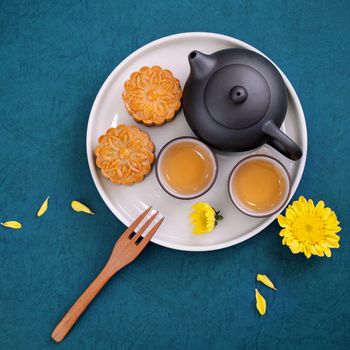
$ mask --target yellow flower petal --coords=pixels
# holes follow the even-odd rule
[[[279,233],[280,236],[283,237],[286,235],[286,229],[282,229]]]
[[[320,245],[322,244],[315,244],[315,248],[317,252],[317,255],[322,256],[324,256],[324,251],[322,246]]]
[[[41,217],[47,210],[48,208],[48,204],[49,198],[48,196],[42,204],[37,213],[37,217]]]
[[[287,226],[287,222],[286,217],[285,217],[281,215],[280,214],[277,218],[278,222],[280,226],[285,228]]]
[[[262,295],[261,295],[257,289],[255,289],[256,305],[256,307],[259,313],[263,316],[266,312],[266,301]]]
[[[328,219],[331,215],[331,209],[329,208],[324,208],[324,209],[322,213],[322,219],[325,221],[329,220]]]
[[[328,233],[330,232],[326,233],[325,237],[326,235],[326,239],[327,238],[338,242],[340,240],[340,236],[339,236],[335,233]]]
[[[293,239],[292,243],[289,246],[289,247],[293,254],[296,254],[300,252],[300,245],[298,241],[299,240]]]
[[[340,244],[339,246],[339,241],[340,237],[335,235],[330,235],[332,236],[326,236],[325,239],[326,244],[331,248],[339,248]]]
[[[327,243],[323,241],[322,243],[321,241],[321,245],[325,254],[327,257],[331,257],[331,251]]]
[[[339,248],[340,246],[340,244],[338,242],[330,241],[327,239],[326,238],[326,242],[329,248]]]
[[[299,199],[300,202],[304,204],[307,204],[307,201],[305,197],[304,196],[300,196]]]
[[[272,289],[277,290],[277,289],[274,285],[272,281],[266,276],[268,275],[257,274],[257,278],[256,276],[257,281],[261,282],[262,283],[268,287]]]
[[[298,216],[301,212],[302,213],[308,209],[307,206],[304,205],[304,203],[298,202],[297,201],[293,203],[293,207],[292,208]]]
[[[311,249],[311,253],[314,255],[318,255],[317,251],[314,244],[313,246],[312,244]]]
[[[286,217],[290,218],[292,221],[296,218],[296,214],[293,208],[294,207],[289,206],[286,210]]]
[[[316,206],[316,208],[315,208],[317,213],[321,213],[325,206],[325,205],[324,201],[319,201]]]
[[[337,226],[334,226],[328,227],[326,224],[325,229],[328,231],[332,233],[337,233],[341,231],[341,227]]]
[[[94,215],[94,211],[93,213],[90,208],[89,208],[85,205],[78,201],[74,200],[71,202],[71,206],[74,211],[79,212],[83,212],[89,214]]]
[[[315,208],[314,203],[312,199],[309,199],[307,202],[310,208],[313,209]]]
[[[327,248],[324,248],[324,252],[327,257],[331,257],[332,254],[330,249],[327,245]]]
[[[311,256],[311,247],[309,245],[305,245],[301,251],[304,251],[305,256],[308,258],[312,257]]]
[[[20,222],[16,221],[7,221],[0,224],[2,225],[2,226],[13,229],[18,229],[22,228],[22,224]]]

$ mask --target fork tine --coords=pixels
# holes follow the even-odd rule
[[[142,251],[149,242],[156,232],[162,223],[164,221],[165,217],[162,217],[152,228],[145,237],[143,237],[142,241],[139,243],[137,247]]]
[[[151,206],[147,209],[135,219],[135,220],[124,232],[121,236],[120,238],[123,237],[127,236],[128,237],[136,228],[140,223],[146,216],[148,214],[152,207]]]
[[[158,215],[159,211],[156,212],[156,213],[151,216],[135,234],[132,238],[131,241],[134,243],[142,234],[152,222],[156,217]]]

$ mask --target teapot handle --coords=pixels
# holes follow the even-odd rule
[[[268,143],[270,145],[288,158],[295,161],[301,158],[303,153],[299,146],[285,134],[279,129],[273,121],[268,121],[263,127],[263,132],[271,138]]]

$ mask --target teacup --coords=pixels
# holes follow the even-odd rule
[[[155,169],[157,178],[160,185],[167,193],[174,197],[181,199],[192,199],[203,195],[212,187],[216,179],[218,170],[217,160],[214,152],[205,144],[198,139],[193,137],[179,137],[168,142],[161,150],[158,155]]]
[[[274,214],[281,210],[287,202],[291,191],[291,182],[289,174],[286,168],[279,160],[267,155],[253,155],[245,158],[238,162],[231,171],[228,182],[228,189],[230,198],[234,205],[242,212],[247,215],[255,217],[266,217]]]

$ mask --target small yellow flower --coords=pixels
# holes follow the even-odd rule
[[[191,219],[191,223],[193,226],[193,234],[200,234],[207,233],[213,231],[217,224],[217,220],[221,220],[224,218],[217,212],[208,203],[202,202],[198,202],[192,206],[193,212],[189,215]]]
[[[316,206],[311,199],[307,201],[302,195],[298,200],[293,202],[286,210],[285,216],[279,215],[278,220],[279,225],[283,228],[280,232],[280,236],[283,237],[282,244],[288,245],[293,254],[302,253],[308,258],[314,255],[331,257],[331,252],[330,248],[339,248],[339,242],[340,238],[337,234],[341,229],[335,213],[329,208],[325,208],[325,202],[319,201]]]

